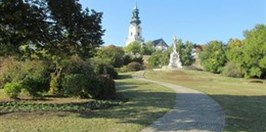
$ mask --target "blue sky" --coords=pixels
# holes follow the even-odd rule
[[[251,29],[257,24],[266,24],[266,0],[163,0],[138,0],[137,3],[140,13],[141,25],[143,29],[143,36],[145,41],[163,38],[170,45],[172,42],[173,35],[176,35],[178,39],[187,40],[199,44],[204,44],[212,40],[218,40],[226,42],[231,38],[236,38],[243,39],[243,31]],[[105,44],[113,44],[119,46],[124,46],[128,33],[128,29],[134,5],[135,7],[136,0],[79,0],[83,8],[93,9],[99,12],[103,12],[103,27],[106,31],[103,37]]]

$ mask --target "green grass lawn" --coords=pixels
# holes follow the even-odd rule
[[[205,93],[217,101],[222,107],[226,115],[226,126],[224,131],[240,131],[261,132],[266,131],[266,80],[254,80],[240,79],[224,77],[220,75],[205,72],[188,70],[182,70],[180,71],[150,71],[145,73],[145,77],[149,79],[162,81],[171,83],[176,84],[201,91]]]
[[[175,93],[169,89],[164,87],[149,83],[131,79],[128,75],[123,74],[124,79],[116,80],[118,96],[127,100],[126,102],[110,108],[106,109],[100,109],[80,111],[69,111],[65,110],[53,111],[48,111],[20,112],[0,112],[0,132],[32,132],[41,131],[45,132],[54,131],[63,131],[68,132],[78,131],[101,132],[135,132],[139,131],[146,126],[150,124],[158,118],[165,114],[167,112],[173,107],[175,98]],[[0,93],[1,97],[3,97]]]

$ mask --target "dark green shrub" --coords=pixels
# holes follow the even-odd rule
[[[89,89],[89,85],[90,79],[89,77],[82,74],[70,74],[65,76],[62,81],[62,85],[63,89],[62,88],[62,93],[66,96],[81,97],[81,98],[85,97],[89,97],[90,96]]]
[[[74,55],[75,56],[72,56],[68,59],[63,60],[63,65],[62,63],[63,71],[62,70],[63,74],[63,75],[76,74],[80,74],[91,75],[93,74],[92,69],[92,67],[89,62],[87,62],[83,60],[78,56]]]
[[[140,63],[136,62],[132,62],[128,64],[127,67],[128,71],[137,71],[142,70],[142,65]]]
[[[97,80],[93,81],[91,81],[90,89],[90,93],[92,97],[92,98],[99,99],[107,99],[114,98],[116,93],[115,84],[112,78],[111,78],[107,76],[101,76],[97,77]]]
[[[241,68],[240,64],[232,63],[234,62],[230,62],[228,63],[227,63],[223,70],[222,75],[230,77],[239,77],[237,78],[243,77],[245,73],[244,74],[244,70]]]
[[[38,96],[40,95],[39,92],[43,92],[48,91],[49,85],[49,80],[48,78],[40,77],[28,77],[24,79],[23,80],[21,83],[26,90],[27,91],[28,91],[30,95],[34,96]]]
[[[111,78],[116,79],[118,78],[118,74],[114,67],[109,63],[106,60],[98,58],[94,58],[90,60],[90,62],[93,68],[94,73],[97,75],[109,75]]]
[[[106,99],[111,98],[115,96],[115,84],[112,78],[111,78],[104,76],[86,76],[82,74],[72,74],[64,77],[63,81],[62,79],[62,84],[63,90],[62,88],[62,93],[66,96],[78,97],[85,98],[89,97],[97,99]]]
[[[4,91],[8,96],[9,97],[14,99],[18,98],[18,96],[22,89],[22,85],[21,85],[18,83],[6,83],[4,86]]]

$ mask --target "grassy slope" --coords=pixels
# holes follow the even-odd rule
[[[250,80],[231,78],[204,72],[196,71],[181,70],[183,71],[163,72],[155,72],[151,71],[146,73],[145,77],[152,79],[157,80],[168,82],[184,86],[202,91],[210,96],[216,100],[223,108],[226,114],[226,124],[225,131],[248,131],[252,132],[259,131],[257,132],[266,131],[266,82],[262,83],[251,83]]]
[[[24,112],[20,112],[5,114],[0,114],[0,132],[11,131],[17,132],[44,131],[79,131],[102,132],[108,131],[115,132],[135,132],[140,130],[144,127],[151,123],[158,118],[171,109],[174,104],[175,94],[170,89],[166,88],[156,85],[127,78],[128,79],[119,80],[116,82],[118,86],[117,90],[119,95],[129,99],[127,103],[108,109],[102,110],[95,110],[87,112],[31,112],[26,113]]]

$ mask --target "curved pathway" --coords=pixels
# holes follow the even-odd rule
[[[137,79],[154,83],[173,89],[176,93],[176,102],[173,109],[162,117],[149,126],[143,129],[142,132],[153,132],[157,131],[178,132],[184,131],[195,132],[221,132],[223,129],[225,123],[224,114],[219,104],[211,98],[203,93],[199,91],[168,83],[150,80],[143,78],[144,70],[135,74],[135,79]]]

